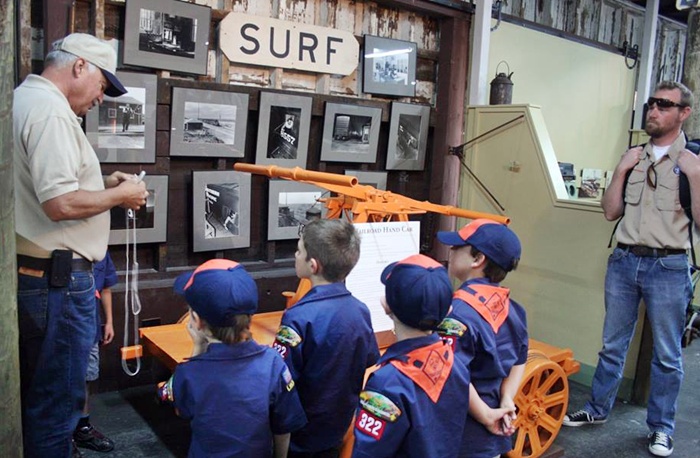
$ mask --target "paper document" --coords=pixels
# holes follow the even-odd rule
[[[360,223],[353,224],[362,238],[361,246],[361,254],[357,264],[346,280],[346,286],[352,294],[367,305],[371,314],[372,324],[374,332],[393,330],[393,322],[385,313],[380,303],[380,299],[384,294],[384,286],[381,282],[380,276],[384,268],[391,263],[419,253],[420,223],[415,221],[407,222]]]

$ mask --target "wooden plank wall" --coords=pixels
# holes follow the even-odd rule
[[[502,12],[506,20],[512,20],[528,22],[552,33],[569,38],[577,38],[615,50],[622,49],[625,41],[631,46],[638,45],[640,52],[644,27],[644,10],[638,6],[621,0],[509,0],[503,4]],[[660,17],[657,26],[656,46],[651,80],[655,82],[667,79],[681,81],[687,26],[666,18]]]
[[[283,291],[294,290],[298,282],[292,264],[297,240],[267,241],[268,178],[252,176],[251,229],[251,246],[243,249],[192,253],[192,170],[231,170],[235,161],[254,163],[258,123],[259,96],[262,89],[305,94],[313,98],[312,117],[307,168],[341,174],[347,169],[383,172],[386,162],[391,101],[398,101],[436,105],[438,51],[440,36],[440,20],[437,16],[414,10],[357,0],[304,0],[264,1],[242,0],[199,0],[195,2],[213,7],[207,75],[197,77],[152,69],[125,68],[119,70],[158,74],[156,157],[155,164],[102,164],[104,174],[117,170],[134,173],[144,169],[149,175],[169,175],[167,243],[140,244],[138,250],[140,295],[143,308],[140,319],[155,324],[173,323],[187,310],[184,301],[172,293],[172,281],[178,274],[214,257],[223,257],[243,262],[257,281],[260,297],[259,311],[281,310],[284,306]],[[412,41],[418,44],[417,93],[415,98],[384,98],[361,93],[362,68],[347,76],[324,75],[285,69],[248,66],[232,63],[217,51],[217,23],[231,11],[337,28],[353,32],[362,46],[364,33]],[[246,93],[250,95],[245,157],[237,160],[194,157],[169,157],[169,146],[172,87],[182,87]],[[383,111],[377,159],[375,164],[320,162],[320,154],[325,101],[380,107]],[[99,392],[148,383],[164,377],[163,366],[146,358],[141,375],[131,378],[122,373],[119,356],[125,318],[123,283],[115,288],[114,302],[115,342],[103,349]],[[72,15],[75,19],[73,31],[93,33],[106,39],[123,40],[125,3],[109,0],[76,0]],[[432,111],[425,171],[392,171],[388,173],[388,189],[418,200],[428,200],[430,193],[435,115]],[[32,0],[31,27],[40,29],[44,27],[41,5],[48,0]],[[126,247],[115,245],[109,248],[118,269],[123,271],[126,266]],[[425,252],[430,249],[432,220],[424,222],[421,242]],[[35,69],[40,68],[40,62],[33,62]]]

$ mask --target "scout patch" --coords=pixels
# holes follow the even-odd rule
[[[391,360],[391,364],[410,379],[423,390],[434,403],[438,400],[451,371],[454,360],[454,354],[450,347],[441,340],[428,346],[418,348],[407,354],[405,361],[395,360]]]
[[[281,325],[277,332],[275,340],[272,346],[285,360],[287,356],[289,348],[293,348],[299,345],[302,341],[301,337],[291,326]]]
[[[495,286],[480,284],[473,284],[468,287],[468,291],[460,289],[454,293],[454,297],[459,299],[465,302],[473,308],[491,327],[496,334],[501,326],[507,318],[509,311],[510,302],[509,297],[509,289]]]
[[[383,394],[372,391],[362,391],[360,394],[360,406],[365,410],[377,417],[394,423],[402,413],[395,403]]]
[[[294,388],[295,384],[293,379],[291,373],[287,367],[285,367],[283,371],[282,375],[286,388],[287,392],[291,391]]]
[[[437,331],[441,338],[450,345],[453,351],[455,351],[457,340],[467,332],[467,326],[458,320],[453,318],[445,318],[438,326]]]

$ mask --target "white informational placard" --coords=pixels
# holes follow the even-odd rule
[[[354,225],[362,240],[361,245],[361,254],[357,264],[346,280],[346,286],[353,295],[367,305],[370,311],[374,333],[393,329],[393,321],[385,314],[379,299],[384,296],[384,286],[381,282],[380,276],[384,268],[391,263],[419,253],[420,222],[406,222],[358,223]]]

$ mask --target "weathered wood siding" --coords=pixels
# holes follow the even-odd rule
[[[287,0],[266,2],[247,0],[222,1],[218,0],[197,0],[196,3],[220,9],[222,13],[234,12],[275,18],[289,21],[335,28],[353,33],[361,44],[363,35],[367,34],[416,42],[418,49],[418,77],[416,95],[411,101],[435,104],[436,65],[439,37],[439,25],[436,19],[401,9],[383,7],[376,3],[351,0]],[[367,98],[377,97],[362,93],[362,62],[353,74],[346,76],[316,74],[277,68],[260,67],[229,62],[212,45],[209,70],[209,76],[218,81],[241,85],[297,91],[312,93]]]
[[[631,46],[637,45],[641,51],[643,35],[645,10],[638,6],[621,0],[509,0],[502,5],[502,12],[506,20],[510,17],[529,22],[603,45],[621,49],[625,41]],[[652,80],[657,81],[668,79],[677,81],[681,79],[687,26],[666,18],[660,17],[658,21]]]

